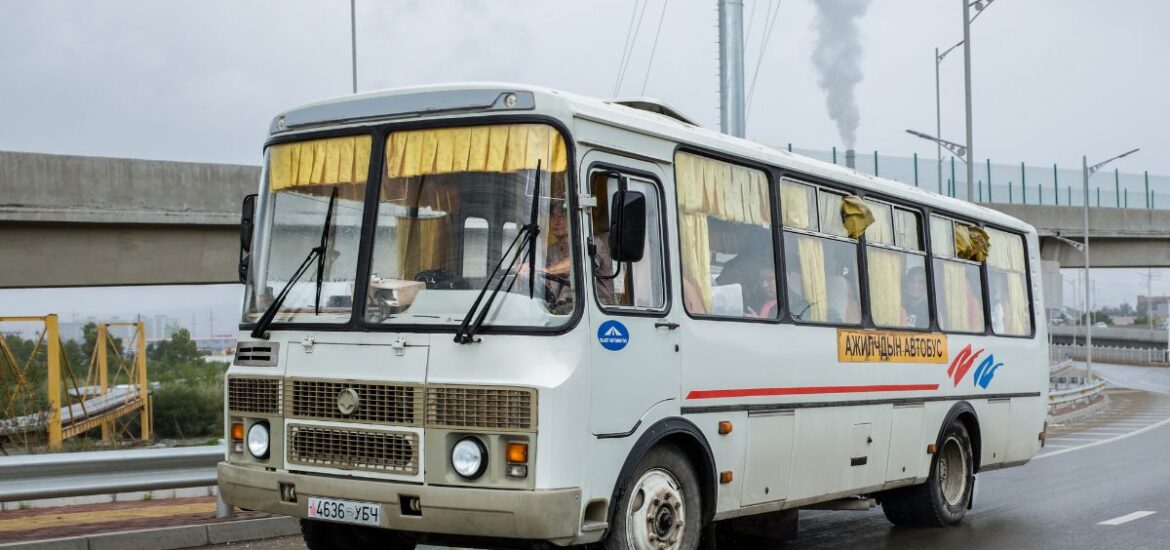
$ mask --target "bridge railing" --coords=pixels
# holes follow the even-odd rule
[[[1038,205],[1081,206],[1085,201],[1081,166],[1061,167],[1057,164],[998,163],[985,159],[977,163],[975,173],[975,196],[978,202]],[[966,167],[952,156],[942,160],[942,178],[939,177],[939,159],[914,156],[883,155],[876,151],[856,151],[853,162],[857,171],[899,181],[950,196],[966,197]],[[1145,209],[1170,208],[1170,176],[1119,171],[1115,169],[1112,174],[1102,173],[1091,179],[1088,200],[1090,206]],[[848,153],[843,149],[807,149],[787,144],[787,150],[824,161],[846,166]]]
[[[1099,346],[1094,345],[1093,350],[1093,357],[1094,361],[1125,364],[1148,365],[1168,365],[1166,349],[1157,348],[1135,347],[1121,347]],[[1071,360],[1084,361],[1086,357],[1085,346],[1081,344],[1051,344],[1049,354],[1053,357],[1066,357]]]

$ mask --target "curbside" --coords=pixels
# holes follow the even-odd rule
[[[0,544],[0,550],[165,550],[196,547],[208,545],[266,539],[299,534],[299,521],[294,517],[273,517],[199,525],[191,525],[84,535],[64,538]]]

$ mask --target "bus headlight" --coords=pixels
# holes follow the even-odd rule
[[[253,457],[260,459],[266,458],[269,453],[270,436],[267,423],[261,422],[256,422],[248,430],[246,443],[249,450]]]
[[[481,476],[486,469],[488,460],[486,446],[475,437],[465,437],[457,442],[453,448],[451,457],[452,465],[457,473],[467,479],[475,479]]]

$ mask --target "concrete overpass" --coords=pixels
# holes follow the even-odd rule
[[[1091,267],[1170,267],[1170,210],[1111,208],[1092,207],[1089,214]],[[1084,267],[1083,255],[1071,246],[1054,238],[1057,234],[1075,241],[1082,241],[1084,232],[1083,211],[1081,207],[1024,205],[991,203],[983,205],[1025,220],[1036,227],[1041,237],[1041,254],[1044,261],[1057,261],[1062,268]]]
[[[229,283],[236,281],[239,209],[242,198],[256,189],[260,168],[249,166],[0,152],[0,263],[0,288],[115,285]],[[1170,210],[1092,208],[1090,215],[1093,267],[1170,267]],[[1046,272],[1083,265],[1082,254],[1052,237],[1058,233],[1078,241],[1083,232],[1081,209],[1076,207],[1021,205],[993,203],[985,205],[1028,221],[1039,229]]]
[[[0,273],[0,288],[158,284],[188,284],[237,282],[240,202],[246,194],[255,192],[259,179],[259,167],[8,152],[0,152]]]

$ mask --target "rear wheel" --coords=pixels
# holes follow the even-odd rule
[[[882,507],[887,518],[896,525],[911,526],[944,526],[957,525],[965,517],[974,482],[974,458],[969,434],[962,422],[954,421],[947,427],[936,446],[936,453],[933,459],[930,474],[925,484],[889,491],[882,496]]]
[[[691,465],[682,452],[671,446],[660,446],[649,451],[641,461],[616,501],[618,505],[610,531],[601,546],[605,550],[694,550],[699,547],[701,524],[701,503],[698,480]]]
[[[377,528],[346,525],[315,520],[301,519],[300,524],[302,536],[309,550],[362,550],[366,549],[393,550],[414,550],[416,543],[395,531]]]

